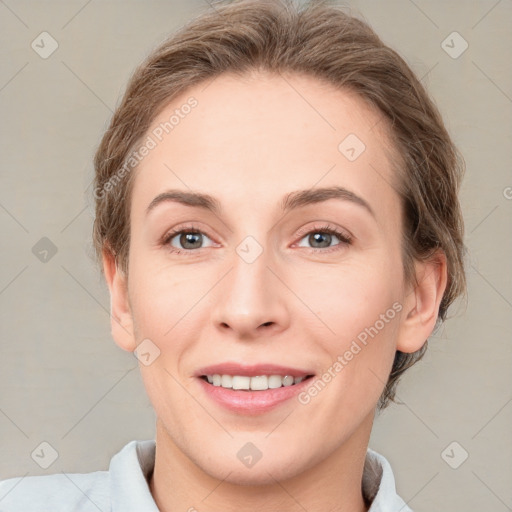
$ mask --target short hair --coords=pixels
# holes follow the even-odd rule
[[[414,283],[414,260],[426,260],[440,247],[446,256],[448,273],[447,286],[440,304],[435,328],[446,318],[448,308],[457,297],[466,294],[464,228],[458,193],[464,172],[463,159],[449,136],[438,110],[417,77],[398,53],[386,46],[367,23],[346,13],[343,8],[320,0],[298,5],[291,0],[238,0],[212,3],[213,8],[192,20],[154,49],[135,70],[94,156],[95,178],[94,182],[95,216],[93,231],[94,248],[101,267],[101,257],[104,250],[115,258],[116,266],[128,275],[131,194],[136,166],[126,167],[133,151],[140,145],[153,120],[176,97],[194,85],[210,80],[223,73],[231,73],[241,76],[248,72],[262,70],[274,73],[288,72],[312,77],[341,90],[353,92],[383,117],[397,156],[394,187],[401,198],[402,225],[402,251],[405,282]],[[379,410],[395,399],[395,389],[400,375],[423,356],[427,346],[427,339],[421,349],[413,353],[396,352],[391,372],[378,404]]]

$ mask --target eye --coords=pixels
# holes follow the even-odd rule
[[[336,250],[341,246],[352,245],[352,237],[347,233],[345,233],[338,229],[330,226],[323,226],[317,228],[311,229],[305,233],[306,235],[301,240],[306,240],[311,246],[310,248],[314,250],[321,250],[325,249]],[[334,241],[335,243],[337,238],[338,243],[333,246],[330,244]],[[299,242],[300,248],[305,246]],[[326,253],[330,251],[322,251]]]
[[[193,227],[187,227],[189,228],[176,229],[166,234],[163,241],[163,245],[170,249],[171,252],[178,253],[189,253],[194,251],[194,250],[203,248],[202,244],[205,239],[211,241],[211,239],[203,232]],[[213,245],[212,242],[208,247]]]
[[[162,240],[161,244],[172,253],[180,254],[191,255],[199,249],[215,246],[213,242],[205,233],[193,226],[188,226],[175,229],[165,235]],[[329,252],[338,250],[344,247],[352,244],[352,236],[347,233],[329,225],[325,225],[304,231],[298,235],[302,237],[297,245],[300,247],[308,247],[301,242],[304,240],[311,245],[309,248],[313,251]],[[203,245],[205,240],[210,242],[207,246]]]

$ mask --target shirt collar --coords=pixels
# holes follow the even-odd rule
[[[394,476],[390,465],[386,458],[380,454],[368,448],[363,471],[362,487],[363,493],[372,503],[368,512],[412,512],[405,502],[397,495]]]
[[[155,440],[133,440],[126,445],[111,460],[109,469],[112,512],[124,512],[131,510],[149,512],[159,512],[149,488],[149,476],[154,468],[156,445]],[[413,512],[396,493],[395,482],[392,470],[385,457],[368,448],[364,466],[362,485],[363,494],[372,503],[368,512]]]
[[[141,441],[133,440],[126,445],[111,460],[109,468],[110,480],[111,512],[143,511],[148,512],[160,512],[151,494],[147,478],[154,465],[156,444],[155,440],[145,440]]]

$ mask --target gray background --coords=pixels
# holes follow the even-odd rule
[[[93,152],[133,68],[165,36],[208,5],[205,1],[47,2],[0,0],[0,49],[3,64],[0,71],[1,155],[0,223],[2,230],[2,259],[0,271],[0,479],[15,476],[107,469],[109,460],[128,440],[153,438],[155,416],[144,390],[134,356],[118,348],[110,337],[108,291],[93,263],[90,238],[93,214],[90,200]],[[467,229],[469,304],[451,309],[452,318],[430,339],[428,355],[404,376],[397,393],[403,405],[393,405],[376,420],[370,446],[387,456],[394,470],[399,493],[415,511],[512,511],[512,444],[510,438],[512,423],[511,321],[512,191],[511,159],[512,109],[511,32],[512,4],[510,0],[451,1],[395,0],[349,2],[389,44],[399,51],[422,79],[440,108],[451,134],[466,158],[467,171],[461,194]],[[36,464],[30,454],[45,440],[60,454],[47,470]],[[45,60],[30,45],[42,31],[48,31],[60,46]],[[470,46],[457,59],[447,54],[441,43],[456,30]],[[41,262],[32,249],[45,236],[58,248]],[[460,39],[447,39],[454,53],[462,48]],[[470,455],[457,469],[451,468],[462,461],[465,451]]]

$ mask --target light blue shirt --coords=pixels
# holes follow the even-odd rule
[[[111,460],[108,471],[99,471],[88,473],[62,473],[39,476],[29,476],[7,479],[0,482],[0,512],[159,512],[149,488],[148,478],[154,466],[155,458],[155,440],[134,440],[125,445]],[[387,460],[375,451],[368,449],[366,457],[362,483],[363,494],[373,502],[368,512],[413,512],[396,493],[394,476]]]

